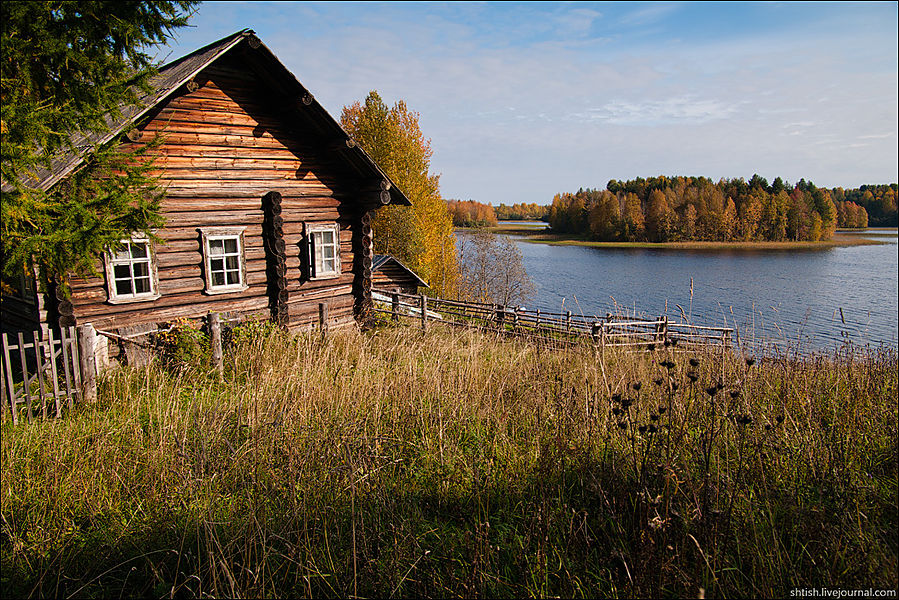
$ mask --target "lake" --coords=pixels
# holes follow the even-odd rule
[[[528,308],[598,315],[617,313],[654,317],[667,314],[671,319],[688,319],[699,325],[735,327],[744,344],[773,344],[798,351],[827,351],[848,340],[857,345],[897,347],[897,265],[899,258],[896,229],[860,232],[886,244],[797,251],[780,250],[752,251],[633,249],[608,249],[528,243],[515,238],[526,269],[538,289]]]

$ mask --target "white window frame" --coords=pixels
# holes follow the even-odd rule
[[[340,231],[339,224],[335,222],[328,223],[304,223],[307,258],[307,271],[308,279],[315,280],[335,279],[341,277],[340,242]],[[325,271],[318,268],[319,251],[322,249],[321,234],[330,232],[333,236],[334,260],[334,269]]]
[[[129,245],[129,254],[131,244],[144,244],[147,250],[147,256],[143,258],[120,258],[116,256],[118,249],[113,249],[105,254],[105,266],[107,285],[108,302],[112,304],[121,304],[135,302],[151,301],[160,297],[158,280],[156,255],[154,246],[147,237],[133,237],[128,239],[121,240],[120,244]],[[131,286],[133,290],[135,281],[134,264],[148,264],[150,290],[146,292],[123,294],[118,293],[117,280],[115,273],[115,266],[129,265]]]
[[[246,278],[246,264],[244,248],[244,233],[246,226],[240,227],[211,227],[199,229],[202,240],[203,266],[205,285],[204,293],[208,295],[214,295],[241,292],[249,288]],[[210,242],[226,241],[231,239],[236,240],[237,248],[236,253],[226,253],[218,256],[236,256],[238,260],[238,275],[239,281],[235,283],[215,285],[213,281],[213,267],[212,262],[214,258],[211,252]],[[229,269],[223,264],[224,272],[226,276]]]

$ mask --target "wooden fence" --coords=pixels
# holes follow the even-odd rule
[[[151,341],[143,338],[172,328],[152,330],[132,335],[124,335],[95,329],[91,323],[76,327],[63,328],[59,331],[0,333],[2,352],[0,359],[0,410],[4,419],[8,411],[14,424],[39,418],[62,417],[64,410],[72,410],[76,401],[96,398],[98,378],[107,360],[97,361],[97,336],[101,335],[123,345],[128,364],[146,364],[155,348]],[[213,365],[221,377],[223,370],[222,333],[222,317],[212,311],[207,317]],[[108,351],[103,344],[100,348],[100,358]]]
[[[93,328],[88,325],[77,329],[73,327],[64,328],[56,332],[50,330],[43,336],[38,332],[0,333],[2,340],[2,359],[0,363],[0,405],[3,415],[9,411],[15,425],[24,419],[30,422],[37,416],[46,419],[50,417],[61,417],[64,409],[71,410],[76,399],[96,396],[96,372],[93,354]],[[89,347],[90,353],[84,350]]]
[[[671,321],[666,316],[655,319],[640,319],[609,314],[604,317],[579,315],[571,312],[546,312],[492,304],[452,301],[420,295],[416,296],[383,290],[373,289],[374,312],[395,321],[401,318],[414,319],[426,331],[429,322],[438,322],[450,325],[486,329],[545,342],[567,344],[588,342],[601,346],[645,348],[668,346],[689,347],[712,344],[729,347],[733,330],[729,328],[701,326]]]

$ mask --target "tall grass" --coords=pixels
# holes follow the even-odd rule
[[[606,352],[603,360],[589,348],[554,349],[436,326],[427,334],[403,328],[290,337],[276,331],[238,341],[228,354],[224,380],[203,368],[154,366],[116,371],[103,382],[98,400],[62,420],[2,429],[2,584],[4,596],[342,596],[415,597],[478,596],[697,596],[784,596],[794,587],[896,588],[897,582],[897,358],[895,352],[851,350],[799,360],[773,355],[748,361],[738,353]]]

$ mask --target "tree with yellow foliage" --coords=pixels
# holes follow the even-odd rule
[[[419,115],[409,109],[402,100],[389,107],[376,91],[371,91],[363,102],[357,102],[344,108],[341,115],[341,125],[402,190],[412,203],[411,207],[391,206],[378,210],[373,222],[375,252],[392,255],[414,270],[431,286],[431,291],[440,296],[451,297],[455,294],[458,277],[458,269],[452,219],[446,203],[439,192],[439,175],[430,174],[431,142],[424,138],[419,126]]]

